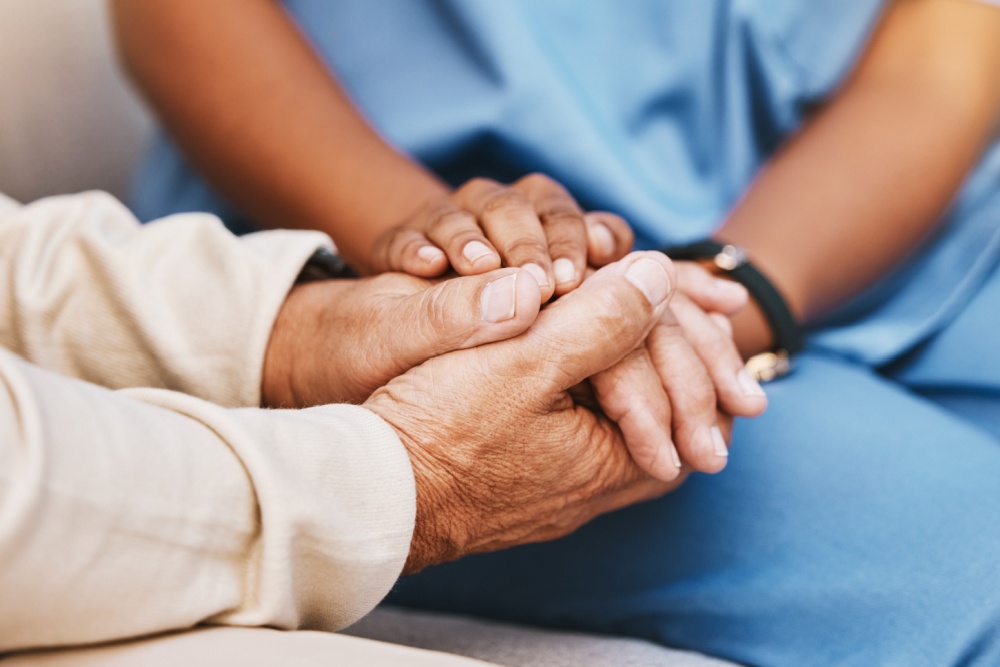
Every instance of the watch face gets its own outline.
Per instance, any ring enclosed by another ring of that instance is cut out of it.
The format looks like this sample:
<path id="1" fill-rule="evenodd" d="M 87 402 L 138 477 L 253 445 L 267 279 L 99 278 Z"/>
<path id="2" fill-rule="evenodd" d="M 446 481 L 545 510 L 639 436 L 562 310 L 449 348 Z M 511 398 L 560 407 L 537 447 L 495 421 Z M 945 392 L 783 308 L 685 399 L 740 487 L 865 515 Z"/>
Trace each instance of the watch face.
<path id="1" fill-rule="evenodd" d="M 776 352 L 767 352 L 758 354 L 747 360 L 745 367 L 748 373 L 759 382 L 769 382 L 784 376 L 791 372 L 792 368 L 791 358 L 783 349 Z"/>
<path id="2" fill-rule="evenodd" d="M 746 252 L 742 247 L 730 244 L 726 244 L 722 249 L 714 258 L 715 263 L 722 271 L 732 271 L 748 263 L 748 256 Z"/>

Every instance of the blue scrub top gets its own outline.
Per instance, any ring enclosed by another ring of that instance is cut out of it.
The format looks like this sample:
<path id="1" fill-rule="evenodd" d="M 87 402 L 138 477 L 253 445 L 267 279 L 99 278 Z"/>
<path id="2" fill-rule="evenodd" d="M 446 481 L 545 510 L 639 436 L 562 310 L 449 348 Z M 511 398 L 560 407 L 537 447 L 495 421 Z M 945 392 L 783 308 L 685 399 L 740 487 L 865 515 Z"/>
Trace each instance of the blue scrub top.
<path id="1" fill-rule="evenodd" d="M 705 238 L 719 226 L 762 165 L 815 107 L 824 102 L 848 73 L 880 17 L 885 0 L 502 0 L 285 0 L 286 7 L 371 121 L 389 140 L 455 185 L 477 175 L 508 181 L 538 170 L 564 183 L 586 208 L 615 211 L 631 222 L 641 249 Z M 1000 258 L 1000 147 L 991 147 L 935 237 L 898 270 L 833 315 L 813 332 L 812 343 L 872 364 L 888 362 L 946 324 L 977 290 Z M 132 204 L 140 218 L 149 219 L 180 211 L 209 210 L 231 220 L 240 217 L 201 181 L 166 137 L 160 136 L 136 178 Z"/>

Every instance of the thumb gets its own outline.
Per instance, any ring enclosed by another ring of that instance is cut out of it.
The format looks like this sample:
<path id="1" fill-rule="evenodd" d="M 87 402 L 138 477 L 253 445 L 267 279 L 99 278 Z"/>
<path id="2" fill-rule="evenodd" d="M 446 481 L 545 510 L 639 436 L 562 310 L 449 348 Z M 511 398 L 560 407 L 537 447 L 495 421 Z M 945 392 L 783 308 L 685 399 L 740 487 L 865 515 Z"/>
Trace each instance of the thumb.
<path id="1" fill-rule="evenodd" d="M 525 336 L 492 346 L 495 351 L 511 355 L 506 359 L 515 368 L 532 369 L 532 376 L 552 379 L 556 391 L 565 391 L 587 378 L 609 368 L 625 357 L 643 341 L 668 305 L 676 283 L 674 265 L 664 254 L 655 252 L 637 252 L 598 270 L 578 288 L 545 309 Z"/>
<path id="2" fill-rule="evenodd" d="M 414 294 L 403 297 L 397 305 L 397 316 L 387 319 L 386 323 L 397 329 L 389 338 L 396 349 L 392 351 L 399 363 L 407 368 L 416 366 L 433 357 L 449 352 L 507 339 L 522 333 L 535 321 L 539 311 L 541 297 L 537 283 L 519 268 L 506 268 L 479 275 L 449 279 Z"/>

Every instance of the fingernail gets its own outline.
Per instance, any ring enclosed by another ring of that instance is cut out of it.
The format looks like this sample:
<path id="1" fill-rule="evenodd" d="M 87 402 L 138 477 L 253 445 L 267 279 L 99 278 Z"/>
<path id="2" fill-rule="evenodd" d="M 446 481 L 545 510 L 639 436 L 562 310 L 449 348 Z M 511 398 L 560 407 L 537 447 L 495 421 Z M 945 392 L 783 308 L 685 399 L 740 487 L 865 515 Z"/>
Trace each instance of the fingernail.
<path id="1" fill-rule="evenodd" d="M 481 295 L 481 311 L 482 319 L 490 323 L 500 323 L 511 319 L 515 316 L 516 294 L 516 284 L 518 273 L 512 274 L 492 281 L 485 287 Z"/>
<path id="2" fill-rule="evenodd" d="M 561 284 L 572 282 L 576 276 L 576 271 L 572 261 L 566 258 L 560 258 L 555 260 L 553 267 L 556 283 Z"/>
<path id="3" fill-rule="evenodd" d="M 752 377 L 746 369 L 741 369 L 737 376 L 737 380 L 745 396 L 752 397 L 766 397 L 766 393 L 759 383 Z"/>
<path id="4" fill-rule="evenodd" d="M 715 284 L 717 292 L 719 292 L 722 297 L 735 299 L 738 298 L 747 298 L 748 294 L 747 290 L 742 284 L 726 279 L 716 279 Z"/>
<path id="5" fill-rule="evenodd" d="M 615 247 L 615 242 L 614 237 L 610 230 L 602 224 L 595 224 L 589 228 L 589 234 L 592 244 L 605 256 L 611 255 L 614 251 Z"/>
<path id="6" fill-rule="evenodd" d="M 440 259 L 444 254 L 441 250 L 433 246 L 425 245 L 420 248 L 417 252 L 417 256 L 426 263 L 432 263 Z"/>
<path id="7" fill-rule="evenodd" d="M 533 263 L 529 263 L 522 266 L 521 268 L 527 271 L 536 281 L 539 287 L 546 287 L 549 283 L 548 278 L 543 268 L 537 264 Z"/>
<path id="8" fill-rule="evenodd" d="M 728 457 L 729 455 L 727 445 L 719 427 L 711 427 L 711 433 L 715 454 L 720 457 Z"/>
<path id="9" fill-rule="evenodd" d="M 643 292 L 650 304 L 654 306 L 658 305 L 666 299 L 671 292 L 671 282 L 670 277 L 664 267 L 657 261 L 650 259 L 642 258 L 632 263 L 626 271 L 625 278 Z"/>
<path id="10" fill-rule="evenodd" d="M 672 460 L 676 468 L 682 468 L 682 464 L 677 450 L 675 446 L 670 442 L 668 445 Z"/>
<path id="11" fill-rule="evenodd" d="M 471 241 L 465 245 L 462 252 L 463 256 L 471 263 L 475 263 L 485 257 L 490 257 L 494 255 L 493 251 L 483 243 L 479 241 Z"/>

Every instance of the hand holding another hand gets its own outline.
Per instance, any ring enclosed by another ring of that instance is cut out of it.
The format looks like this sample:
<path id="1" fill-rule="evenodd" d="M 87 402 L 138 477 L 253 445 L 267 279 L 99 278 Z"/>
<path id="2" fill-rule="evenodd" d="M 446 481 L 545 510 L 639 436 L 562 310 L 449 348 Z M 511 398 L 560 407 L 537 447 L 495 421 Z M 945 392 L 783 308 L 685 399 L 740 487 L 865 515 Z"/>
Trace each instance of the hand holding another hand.
<path id="1" fill-rule="evenodd" d="M 634 460 L 648 474 L 666 481 L 673 480 L 686 471 L 720 472 L 728 461 L 728 437 L 734 417 L 755 417 L 766 409 L 767 399 L 762 389 L 746 372 L 734 342 L 728 316 L 746 306 L 748 297 L 745 289 L 738 284 L 716 278 L 695 263 L 679 262 L 674 265 L 677 275 L 677 289 L 667 309 L 662 313 L 642 345 L 618 364 L 590 379 L 600 408 L 620 426 Z"/>
<path id="2" fill-rule="evenodd" d="M 598 515 L 669 491 L 681 481 L 664 482 L 647 475 L 632 459 L 617 426 L 605 416 L 576 404 L 568 391 L 587 378 L 611 368 L 639 346 L 666 311 L 675 279 L 670 261 L 658 253 L 636 253 L 597 272 L 580 287 L 540 313 L 532 328 L 516 338 L 439 356 L 405 373 L 374 393 L 363 405 L 393 425 L 410 454 L 417 482 L 417 524 L 406 572 L 470 554 L 563 536 Z"/>
<path id="3" fill-rule="evenodd" d="M 473 347 L 518 335 L 531 325 L 539 311 L 540 296 L 536 282 L 516 269 L 501 269 L 484 274 L 436 282 L 396 273 L 354 280 L 328 280 L 297 285 L 290 293 L 275 322 L 265 359 L 262 383 L 262 403 L 269 407 L 297 408 L 330 403 L 362 403 L 377 388 L 432 357 L 455 350 Z"/>
<path id="4" fill-rule="evenodd" d="M 623 257 L 632 248 L 633 234 L 623 219 L 610 213 L 600 212 L 585 213 L 562 185 L 541 174 L 530 174 L 508 186 L 486 178 L 472 179 L 444 199 L 422 208 L 407 220 L 384 233 L 376 243 L 370 264 L 373 272 L 400 271 L 423 277 L 439 277 L 451 266 L 459 275 L 474 275 L 504 266 L 521 267 L 530 272 L 540 286 L 543 301 L 567 293 L 580 285 L 589 266 L 600 267 Z"/>
<path id="5" fill-rule="evenodd" d="M 379 387 L 432 357 L 520 335 L 531 326 L 539 312 L 539 290 L 534 280 L 515 269 L 501 269 L 489 273 L 435 283 L 403 274 L 385 274 L 371 278 L 311 283 L 295 287 L 278 317 L 267 353 L 262 386 L 263 404 L 272 407 L 296 407 L 339 402 L 362 402 Z M 617 423 L 637 464 L 649 474 L 667 482 L 683 473 L 682 462 L 691 470 L 718 472 L 726 462 L 724 441 L 733 416 L 756 416 L 766 407 L 766 398 L 757 384 L 745 376 L 724 315 L 744 306 L 747 294 L 737 285 L 716 279 L 694 263 L 677 263 L 678 289 L 644 341 L 615 365 L 590 379 L 603 411 Z"/>

